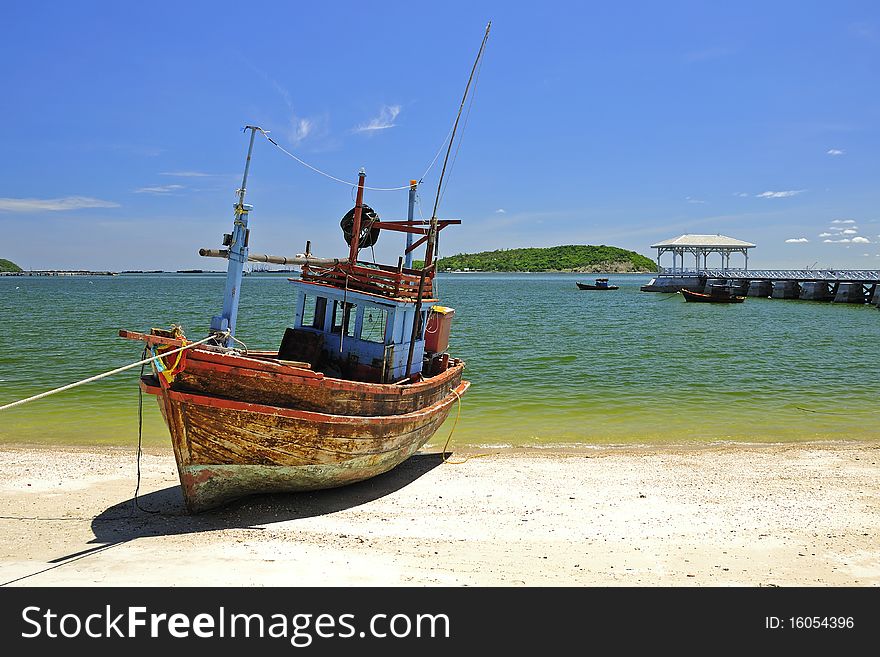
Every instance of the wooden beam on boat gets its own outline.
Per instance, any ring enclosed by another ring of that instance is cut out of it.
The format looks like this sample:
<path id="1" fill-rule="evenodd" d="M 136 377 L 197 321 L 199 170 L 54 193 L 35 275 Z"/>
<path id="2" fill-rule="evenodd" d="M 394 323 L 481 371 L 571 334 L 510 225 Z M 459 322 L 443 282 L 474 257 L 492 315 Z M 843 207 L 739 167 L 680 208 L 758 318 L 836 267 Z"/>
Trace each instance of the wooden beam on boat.
<path id="1" fill-rule="evenodd" d="M 319 258 L 308 256 L 303 257 L 299 256 L 283 256 L 249 253 L 248 256 L 248 261 L 253 262 L 262 262 L 281 265 L 302 265 L 331 266 L 348 263 L 348 258 Z M 228 258 L 230 252 L 225 249 L 199 249 L 199 256 L 208 257 Z"/>
<path id="2" fill-rule="evenodd" d="M 375 222 L 372 226 L 383 230 L 387 230 L 424 235 L 427 235 L 429 227 L 421 227 L 430 225 L 430 220 L 416 220 L 412 221 L 383 221 Z M 438 220 L 438 224 L 437 229 L 439 230 L 449 225 L 456 225 L 461 224 L 461 220 Z"/>
<path id="3" fill-rule="evenodd" d="M 120 337 L 127 339 L 143 341 L 150 345 L 169 345 L 177 347 L 185 346 L 184 340 L 160 335 L 146 334 L 122 329 L 117 332 Z"/>

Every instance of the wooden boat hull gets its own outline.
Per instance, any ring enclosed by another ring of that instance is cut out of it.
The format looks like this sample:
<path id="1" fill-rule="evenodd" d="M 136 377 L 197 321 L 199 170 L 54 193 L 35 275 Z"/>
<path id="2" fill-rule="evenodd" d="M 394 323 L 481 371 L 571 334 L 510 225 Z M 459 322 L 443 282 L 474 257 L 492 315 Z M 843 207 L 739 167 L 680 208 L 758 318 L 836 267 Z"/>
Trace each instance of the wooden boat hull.
<path id="1" fill-rule="evenodd" d="M 200 512 L 251 494 L 307 491 L 337 487 L 367 479 L 388 471 L 408 458 L 432 437 L 470 384 L 463 380 L 441 400 L 421 410 L 392 416 L 350 416 L 322 413 L 251 403 L 180 391 L 160 386 L 156 377 L 144 376 L 140 386 L 147 393 L 156 395 L 171 436 L 185 502 L 191 512 Z"/>
<path id="2" fill-rule="evenodd" d="M 386 384 L 355 382 L 334 378 L 306 369 L 284 365 L 270 359 L 253 358 L 236 354 L 222 354 L 195 348 L 188 353 L 186 365 L 176 376 L 172 386 L 175 390 L 212 395 L 252 403 L 259 403 L 295 409 L 343 415 L 372 416 L 406 414 L 431 405 L 443 399 L 460 384 L 464 367 L 463 361 L 454 360 L 446 371 L 416 383 L 400 384 Z"/>
<path id="3" fill-rule="evenodd" d="M 732 295 L 713 295 L 695 292 L 688 290 L 682 288 L 681 292 L 687 302 L 722 303 L 741 303 L 745 301 L 745 297 Z"/>
<path id="4" fill-rule="evenodd" d="M 410 413 L 434 404 L 443 399 L 461 383 L 465 363 L 459 359 L 451 359 L 445 371 L 417 382 L 399 383 L 366 383 L 328 377 L 305 366 L 278 359 L 277 352 L 252 352 L 248 355 L 196 347 L 186 352 L 186 357 L 175 372 L 171 386 L 174 391 L 204 394 L 239 401 L 323 413 L 356 416 L 380 416 Z M 149 344 L 178 348 L 184 344 L 179 339 L 120 330 L 121 337 L 145 341 Z"/>

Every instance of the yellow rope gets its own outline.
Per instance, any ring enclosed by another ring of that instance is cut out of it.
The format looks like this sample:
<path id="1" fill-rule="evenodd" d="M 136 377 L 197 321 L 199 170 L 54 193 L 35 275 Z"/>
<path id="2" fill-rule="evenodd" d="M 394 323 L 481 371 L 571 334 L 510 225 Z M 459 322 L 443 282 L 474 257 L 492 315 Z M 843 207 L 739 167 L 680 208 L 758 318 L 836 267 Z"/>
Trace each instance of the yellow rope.
<path id="1" fill-rule="evenodd" d="M 462 464 L 474 458 L 489 456 L 494 454 L 483 454 L 471 455 L 464 459 L 459 461 L 449 461 L 447 458 L 447 448 L 453 434 L 457 426 L 461 411 L 461 395 L 454 389 L 451 391 L 456 395 L 458 402 L 458 411 L 451 430 L 447 438 L 443 448 L 442 455 L 444 464 Z"/>

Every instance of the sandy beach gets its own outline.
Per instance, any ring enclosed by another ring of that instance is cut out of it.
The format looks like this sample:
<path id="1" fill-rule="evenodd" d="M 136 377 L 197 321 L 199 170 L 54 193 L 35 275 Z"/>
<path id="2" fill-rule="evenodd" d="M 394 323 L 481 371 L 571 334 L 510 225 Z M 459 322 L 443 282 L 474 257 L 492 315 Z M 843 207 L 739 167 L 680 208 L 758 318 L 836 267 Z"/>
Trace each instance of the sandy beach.
<path id="1" fill-rule="evenodd" d="M 451 453 L 445 462 L 438 453 L 419 453 L 392 472 L 368 482 L 317 493 L 249 498 L 219 510 L 193 516 L 184 510 L 171 449 L 144 452 L 140 465 L 142 477 L 136 508 L 137 462 L 134 448 L 48 448 L 28 446 L 0 446 L 0 581 L 9 586 L 600 586 L 748 586 L 875 587 L 880 583 L 880 445 L 872 441 L 798 444 L 587 448 L 564 452 L 529 449 Z"/>

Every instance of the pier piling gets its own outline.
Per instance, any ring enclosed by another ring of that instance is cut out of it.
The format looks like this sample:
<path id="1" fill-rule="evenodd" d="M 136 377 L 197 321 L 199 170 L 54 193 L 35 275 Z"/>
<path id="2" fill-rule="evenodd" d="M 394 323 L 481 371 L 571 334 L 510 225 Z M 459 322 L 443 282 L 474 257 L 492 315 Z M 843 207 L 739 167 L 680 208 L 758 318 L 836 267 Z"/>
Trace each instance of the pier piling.
<path id="1" fill-rule="evenodd" d="M 771 298 L 786 299 L 798 299 L 800 296 L 800 286 L 797 281 L 789 280 L 783 280 L 781 281 L 776 281 L 772 283 L 772 289 Z"/>
<path id="2" fill-rule="evenodd" d="M 725 268 L 723 269 L 675 270 L 671 272 L 662 270 L 646 285 L 641 286 L 641 291 L 660 292 L 673 292 L 684 289 L 710 294 L 725 286 L 733 295 L 781 299 L 793 299 L 845 303 L 869 303 L 880 308 L 880 270 L 844 270 L 822 269 L 788 270 L 750 270 Z"/>
<path id="3" fill-rule="evenodd" d="M 773 283 L 768 280 L 752 280 L 749 284 L 747 292 L 747 296 L 754 297 L 762 297 L 767 298 L 771 296 L 773 289 Z"/>
<path id="4" fill-rule="evenodd" d="M 863 285 L 859 283 L 841 282 L 833 299 L 834 303 L 866 303 L 866 298 L 865 291 Z"/>
<path id="5" fill-rule="evenodd" d="M 834 295 L 826 282 L 822 281 L 806 281 L 801 284 L 800 296 L 798 297 L 803 300 L 822 301 L 831 301 L 834 297 Z"/>

